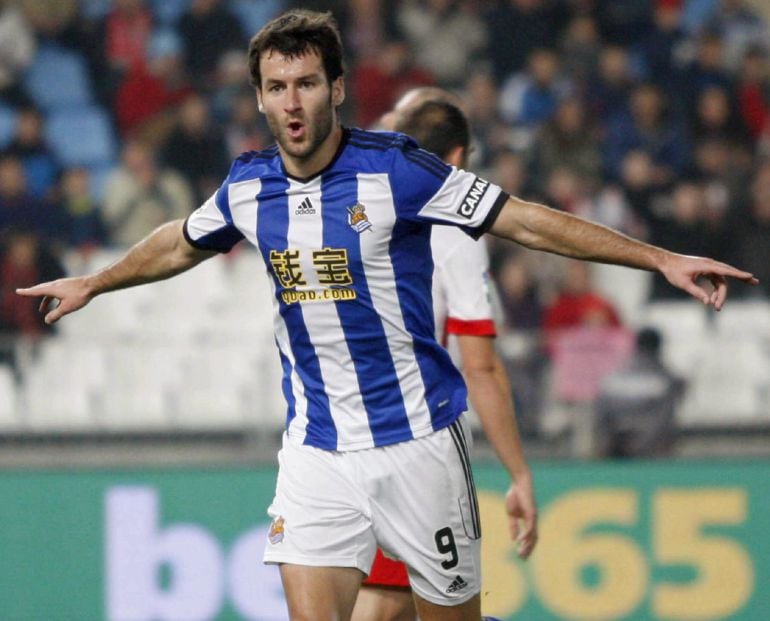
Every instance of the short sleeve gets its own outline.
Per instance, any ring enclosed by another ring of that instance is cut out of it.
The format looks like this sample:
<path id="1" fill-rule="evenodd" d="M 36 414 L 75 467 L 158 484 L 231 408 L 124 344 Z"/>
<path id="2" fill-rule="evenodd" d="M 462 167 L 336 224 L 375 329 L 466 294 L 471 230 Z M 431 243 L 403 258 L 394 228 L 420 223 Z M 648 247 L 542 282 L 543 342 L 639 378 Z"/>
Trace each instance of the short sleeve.
<path id="1" fill-rule="evenodd" d="M 498 186 L 472 173 L 449 166 L 433 154 L 418 148 L 414 142 L 407 140 L 395 156 L 392 183 L 396 205 L 397 215 L 403 219 L 458 226 L 476 240 L 490 228 L 508 198 L 507 194 Z"/>
<path id="2" fill-rule="evenodd" d="M 194 247 L 201 249 L 225 253 L 230 251 L 234 245 L 243 239 L 243 235 L 234 225 L 229 207 L 228 192 L 228 180 L 201 206 L 186 219 L 183 229 L 186 240 Z"/>
<path id="3" fill-rule="evenodd" d="M 434 243 L 442 244 L 452 248 L 451 252 L 441 252 L 441 258 L 436 258 L 436 272 L 446 305 L 446 313 L 445 330 L 447 334 L 482 336 L 495 336 L 496 332 L 491 299 L 488 254 L 484 242 L 476 242 L 449 227 L 437 227 L 433 229 Z"/>

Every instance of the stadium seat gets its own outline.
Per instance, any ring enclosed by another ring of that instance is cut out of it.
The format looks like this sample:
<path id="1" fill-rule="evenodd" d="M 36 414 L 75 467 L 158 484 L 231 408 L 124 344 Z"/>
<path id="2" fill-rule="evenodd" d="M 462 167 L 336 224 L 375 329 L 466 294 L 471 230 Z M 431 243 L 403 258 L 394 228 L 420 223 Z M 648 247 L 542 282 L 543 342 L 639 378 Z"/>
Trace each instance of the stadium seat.
<path id="1" fill-rule="evenodd" d="M 115 136 L 109 116 L 98 106 L 87 106 L 79 109 L 54 110 L 49 116 L 46 126 L 46 138 L 55 154 L 64 166 L 84 166 L 91 167 L 105 165 L 115 161 L 117 149 Z"/>
<path id="2" fill-rule="evenodd" d="M 694 369 L 678 419 L 681 426 L 739 426 L 743 424 L 770 424 L 770 361 L 766 348 L 752 336 L 733 337 L 715 337 L 707 341 L 703 351 L 704 355 Z"/>
<path id="3" fill-rule="evenodd" d="M 770 301 L 761 300 L 729 300 L 723 311 L 716 315 L 716 327 L 721 336 L 742 335 L 753 335 L 758 338 L 770 339 Z"/>
<path id="4" fill-rule="evenodd" d="M 109 12 L 113 4 L 113 0 L 81 0 L 81 12 L 83 17 L 92 20 L 98 20 L 106 16 Z"/>
<path id="5" fill-rule="evenodd" d="M 283 3 L 279 0 L 229 0 L 227 5 L 231 12 L 240 21 L 245 37 L 252 37 L 265 23 L 277 15 L 283 7 Z"/>
<path id="6" fill-rule="evenodd" d="M 688 378 L 704 356 L 704 347 L 709 338 L 707 318 L 711 317 L 708 310 L 695 301 L 684 300 L 668 302 L 661 301 L 648 303 L 639 313 L 639 325 L 655 328 L 660 332 L 663 340 L 662 347 L 662 356 L 673 372 Z"/>
<path id="7" fill-rule="evenodd" d="M 86 431 L 92 430 L 93 422 L 92 394 L 89 384 L 92 380 L 84 375 L 84 367 L 74 361 L 73 355 L 78 349 L 79 343 L 71 343 L 66 340 L 54 338 L 46 341 L 42 344 L 37 363 L 25 372 L 24 391 L 27 408 L 24 428 L 38 432 Z"/>
<path id="8" fill-rule="evenodd" d="M 652 273 L 620 266 L 604 264 L 591 264 L 592 279 L 600 293 L 607 297 L 619 311 L 624 322 L 629 325 L 637 325 L 639 318 L 639 313 L 648 297 L 652 279 Z"/>
<path id="9" fill-rule="evenodd" d="M 4 105 L 0 105 L 0 149 L 5 148 L 10 143 L 13 138 L 15 131 L 17 114 L 13 108 Z"/>
<path id="10" fill-rule="evenodd" d="M 161 24 L 174 26 L 177 23 L 183 14 L 187 11 L 190 4 L 190 0 L 152 0 L 151 6 L 154 16 Z"/>
<path id="11" fill-rule="evenodd" d="M 23 81 L 27 92 L 38 107 L 48 112 L 66 109 L 74 109 L 91 104 L 93 100 L 90 79 L 86 62 L 78 52 L 55 45 L 47 44 L 39 48 L 32 63 L 25 72 Z"/>
<path id="12" fill-rule="evenodd" d="M 8 366 L 0 365 L 0 432 L 17 429 L 19 425 L 17 399 L 17 391 L 12 371 Z"/>

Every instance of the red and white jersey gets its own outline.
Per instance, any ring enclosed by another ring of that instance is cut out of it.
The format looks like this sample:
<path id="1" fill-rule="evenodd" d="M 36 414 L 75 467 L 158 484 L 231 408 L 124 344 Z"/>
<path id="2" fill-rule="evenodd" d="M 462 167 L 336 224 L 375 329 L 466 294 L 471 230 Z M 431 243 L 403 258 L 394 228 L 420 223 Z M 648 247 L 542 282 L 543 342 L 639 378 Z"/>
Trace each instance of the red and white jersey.
<path id="1" fill-rule="evenodd" d="M 431 247 L 434 263 L 432 295 L 437 339 L 443 346 L 448 347 L 450 335 L 496 336 L 496 332 L 492 302 L 493 290 L 489 272 L 489 257 L 484 241 L 475 241 L 453 226 L 434 226 L 431 235 Z"/>

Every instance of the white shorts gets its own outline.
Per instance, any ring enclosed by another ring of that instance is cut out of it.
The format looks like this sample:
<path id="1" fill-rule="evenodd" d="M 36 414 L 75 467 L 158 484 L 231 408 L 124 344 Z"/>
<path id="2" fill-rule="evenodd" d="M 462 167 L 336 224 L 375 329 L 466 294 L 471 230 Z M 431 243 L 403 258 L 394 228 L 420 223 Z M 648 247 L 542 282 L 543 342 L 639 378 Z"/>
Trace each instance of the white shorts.
<path id="1" fill-rule="evenodd" d="M 313 566 L 355 567 L 368 574 L 378 545 L 388 556 L 406 563 L 412 589 L 424 599 L 439 605 L 455 605 L 465 602 L 480 591 L 480 521 L 468 450 L 470 438 L 465 419 L 461 418 L 448 427 L 418 439 L 381 447 L 355 451 L 337 452 L 296 444 L 285 435 L 279 455 L 279 470 L 275 497 L 267 512 L 273 519 L 264 558 L 266 563 L 284 563 Z"/>

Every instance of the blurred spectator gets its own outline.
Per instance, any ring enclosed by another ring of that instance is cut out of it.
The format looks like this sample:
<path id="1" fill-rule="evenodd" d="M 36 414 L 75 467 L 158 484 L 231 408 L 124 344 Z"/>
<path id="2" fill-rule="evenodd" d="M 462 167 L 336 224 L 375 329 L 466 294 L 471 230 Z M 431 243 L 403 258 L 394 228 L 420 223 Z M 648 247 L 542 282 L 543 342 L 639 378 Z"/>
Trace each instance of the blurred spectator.
<path id="1" fill-rule="evenodd" d="M 711 18 L 707 24 L 708 28 L 720 33 L 724 44 L 724 64 L 732 72 L 738 71 L 747 50 L 754 46 L 759 46 L 765 51 L 770 51 L 770 30 L 760 15 L 744 0 L 720 0 L 716 13 Z"/>
<path id="2" fill-rule="evenodd" d="M 683 172 L 689 163 L 690 151 L 688 136 L 683 125 L 667 107 L 667 101 L 659 88 L 651 84 L 642 84 L 634 90 L 631 99 L 629 112 L 620 114 L 609 121 L 604 145 L 605 169 L 612 179 L 618 179 L 620 172 L 619 167 L 625 156 L 632 150 L 642 150 L 649 154 L 654 164 L 654 179 L 657 184 L 666 184 Z"/>
<path id="3" fill-rule="evenodd" d="M 504 83 L 500 96 L 500 108 L 504 119 L 510 123 L 529 126 L 536 126 L 543 123 L 553 116 L 559 103 L 569 94 L 569 82 L 560 76 L 560 60 L 557 53 L 550 49 L 539 49 L 532 52 L 528 60 L 528 67 L 526 71 L 515 74 Z"/>
<path id="4" fill-rule="evenodd" d="M 509 128 L 503 121 L 498 110 L 498 90 L 491 73 L 484 71 L 474 71 L 469 77 L 464 86 L 462 97 L 464 104 L 463 108 L 468 116 L 471 133 L 471 139 L 470 168 L 487 167 L 492 164 L 492 159 L 498 151 L 507 149 Z"/>
<path id="5" fill-rule="evenodd" d="M 593 17 L 587 14 L 577 14 L 569 23 L 559 49 L 566 75 L 580 86 L 584 86 L 593 74 L 598 63 L 602 48 L 602 43 L 600 38 L 596 21 Z"/>
<path id="6" fill-rule="evenodd" d="M 561 287 L 555 300 L 544 309 L 543 325 L 547 342 L 551 343 L 561 330 L 579 327 L 620 327 L 621 323 L 619 315 L 613 304 L 597 291 L 592 281 L 590 267 L 586 262 L 575 260 L 567 260 Z"/>
<path id="7" fill-rule="evenodd" d="M 246 37 L 239 22 L 219 0 L 192 0 L 189 9 L 181 18 L 178 29 L 183 44 L 185 65 L 191 79 L 198 89 L 210 90 L 215 83 L 214 78 L 220 58 L 226 53 L 233 50 L 243 52 L 246 42 Z"/>
<path id="8" fill-rule="evenodd" d="M 105 228 L 101 218 L 101 205 L 95 201 L 90 187 L 91 179 L 87 169 L 78 167 L 65 170 L 62 176 L 60 192 L 61 211 L 67 223 L 68 241 L 69 246 L 80 251 L 86 251 L 105 244 L 107 240 Z"/>
<path id="9" fill-rule="evenodd" d="M 412 87 L 433 85 L 435 81 L 432 75 L 426 70 L 415 64 L 409 43 L 398 40 L 385 41 L 380 49 L 376 49 L 370 54 L 365 55 L 355 69 L 351 72 L 350 83 L 354 101 L 356 106 L 354 120 L 356 126 L 366 128 L 371 126 L 393 107 L 399 96 Z"/>
<path id="10" fill-rule="evenodd" d="M 695 57 L 681 72 L 675 86 L 679 94 L 679 106 L 683 111 L 688 112 L 695 109 L 697 100 L 701 92 L 708 87 L 713 86 L 721 87 L 729 92 L 732 92 L 732 80 L 725 68 L 723 42 L 721 37 L 717 32 L 707 31 L 700 34 L 696 42 L 696 50 Z"/>
<path id="11" fill-rule="evenodd" d="M 506 328 L 510 330 L 536 330 L 541 327 L 543 316 L 543 311 L 536 285 L 529 272 L 528 265 L 521 254 L 510 254 L 504 261 L 498 270 L 496 280 L 501 303 L 504 315 Z"/>
<path id="12" fill-rule="evenodd" d="M 137 64 L 130 70 L 117 91 L 115 105 L 118 127 L 124 138 L 138 136 L 159 145 L 164 140 L 174 123 L 176 108 L 193 92 L 185 74 L 181 59 L 181 49 L 178 37 L 171 31 L 160 31 L 154 35 L 148 50 L 148 63 Z"/>
<path id="13" fill-rule="evenodd" d="M 634 45 L 651 29 L 653 0 L 594 0 L 594 13 L 597 19 L 603 40 L 611 44 L 622 45 Z"/>
<path id="14" fill-rule="evenodd" d="M 494 76 L 499 84 L 514 73 L 524 71 L 531 53 L 536 49 L 551 48 L 556 45 L 567 15 L 562 6 L 550 0 L 496 0 L 486 15 L 488 38 L 487 56 L 491 62 Z"/>
<path id="15" fill-rule="evenodd" d="M 603 457 L 619 458 L 640 457 L 662 457 L 670 455 L 675 441 L 675 414 L 677 406 L 683 396 L 685 383 L 668 369 L 661 359 L 661 334 L 654 329 L 645 328 L 636 333 L 635 350 L 630 360 L 621 369 L 610 374 L 602 380 L 596 403 L 598 443 L 598 454 Z"/>
<path id="16" fill-rule="evenodd" d="M 770 161 L 766 161 L 757 169 L 751 188 L 751 199 L 748 217 L 743 220 L 740 229 L 740 251 L 737 259 L 744 265 L 744 269 L 751 271 L 760 279 L 760 289 L 766 298 L 770 298 Z M 752 288 L 744 287 L 738 289 L 749 295 L 755 295 L 757 291 L 751 291 Z"/>
<path id="17" fill-rule="evenodd" d="M 485 24 L 472 8 L 472 4 L 459 2 L 461 0 L 403 0 L 398 9 L 397 22 L 399 29 L 414 51 L 417 64 L 429 71 L 443 87 L 455 87 L 460 85 L 472 69 L 472 61 L 479 57 L 485 47 L 487 40 Z"/>
<path id="18" fill-rule="evenodd" d="M 125 247 L 137 243 L 158 226 L 170 220 L 184 218 L 191 213 L 195 205 L 192 190 L 183 178 L 176 172 L 158 167 L 153 149 L 135 140 L 128 140 L 123 149 L 121 165 L 109 177 L 106 185 L 103 215 L 111 243 Z"/>
<path id="19" fill-rule="evenodd" d="M 180 109 L 177 125 L 171 133 L 162 150 L 162 159 L 168 167 L 177 171 L 184 177 L 194 192 L 196 204 L 202 204 L 219 186 L 229 168 L 230 160 L 220 127 L 212 121 L 207 101 L 201 95 L 193 95 L 184 102 Z"/>
<path id="20" fill-rule="evenodd" d="M 646 79 L 666 88 L 677 78 L 677 61 L 686 40 L 686 34 L 682 25 L 682 20 L 684 0 L 654 0 L 653 23 L 651 28 L 640 40 L 634 49 L 639 58 Z"/>
<path id="21" fill-rule="evenodd" d="M 25 107 L 20 110 L 17 117 L 15 133 L 11 143 L 3 150 L 3 154 L 18 158 L 23 165 L 28 189 L 31 194 L 38 198 L 45 198 L 52 189 L 58 177 L 59 165 L 54 155 L 46 143 L 43 133 L 44 119 L 40 112 L 32 107 Z"/>
<path id="22" fill-rule="evenodd" d="M 767 53 L 757 47 L 748 50 L 743 60 L 737 87 L 737 93 L 741 117 L 745 125 L 755 140 L 761 136 L 763 131 L 770 126 L 770 66 Z"/>
<path id="23" fill-rule="evenodd" d="M 711 86 L 704 89 L 700 94 L 697 100 L 692 125 L 692 137 L 695 144 L 707 140 L 720 140 L 731 146 L 735 150 L 741 148 L 746 151 L 751 151 L 751 142 L 747 131 L 733 103 L 730 93 L 720 86 Z"/>
<path id="24" fill-rule="evenodd" d="M 15 106 L 29 104 L 29 99 L 18 80 L 20 75 L 33 59 L 36 49 L 36 43 L 30 27 L 23 14 L 11 0 L 0 0 L 0 101 Z"/>
<path id="25" fill-rule="evenodd" d="M 39 43 L 53 43 L 79 49 L 81 45 L 80 34 L 80 25 L 78 21 L 79 0 L 21 0 L 21 7 Z"/>
<path id="26" fill-rule="evenodd" d="M 261 150 L 270 144 L 272 140 L 265 128 L 264 116 L 258 113 L 255 96 L 252 89 L 247 89 L 236 96 L 232 102 L 232 109 L 229 120 L 225 129 L 225 139 L 230 159 L 233 159 L 242 153 L 251 150 Z"/>
<path id="27" fill-rule="evenodd" d="M 18 158 L 11 156 L 0 157 L 0 232 L 12 229 L 21 229 L 31 231 L 48 241 L 62 238 L 62 222 L 58 211 L 53 204 L 44 201 L 32 195 L 29 191 L 22 162 Z"/>
<path id="28" fill-rule="evenodd" d="M 585 88 L 587 92 L 585 96 L 589 104 L 589 109 L 595 118 L 605 121 L 626 112 L 631 92 L 635 84 L 635 77 L 632 71 L 628 54 L 626 50 L 619 46 L 605 46 L 601 52 L 597 73 Z"/>
<path id="29" fill-rule="evenodd" d="M 674 187 L 665 203 L 660 202 L 649 208 L 644 217 L 650 231 L 649 240 L 652 244 L 661 246 L 675 252 L 689 255 L 706 256 L 708 252 L 708 233 L 705 220 L 704 193 L 702 185 L 691 181 L 680 181 Z M 653 283 L 650 295 L 652 300 L 669 299 L 689 299 L 689 295 L 671 286 L 662 275 L 656 273 L 653 277 Z"/>
<path id="30" fill-rule="evenodd" d="M 111 70 L 120 76 L 133 69 L 140 68 L 145 65 L 149 45 L 153 29 L 153 16 L 145 0 L 115 0 L 113 7 L 107 15 L 104 24 L 104 55 Z"/>
<path id="31" fill-rule="evenodd" d="M 583 105 L 578 99 L 567 99 L 560 103 L 553 118 L 545 124 L 535 141 L 534 150 L 534 168 L 537 179 L 547 179 L 557 168 L 568 168 L 574 172 L 590 187 L 596 189 L 601 179 L 601 169 L 602 163 L 597 132 L 587 115 Z"/>
<path id="32" fill-rule="evenodd" d="M 251 88 L 246 56 L 240 51 L 231 51 L 224 54 L 219 60 L 214 79 L 214 88 L 210 98 L 214 118 L 221 123 L 227 123 L 233 111 L 235 99 L 245 92 L 250 94 L 255 101 L 253 86 Z"/>
<path id="33" fill-rule="evenodd" d="M 22 336 L 34 339 L 53 331 L 53 327 L 44 323 L 42 314 L 37 311 L 39 301 L 31 298 L 26 298 L 16 295 L 15 289 L 19 287 L 28 287 L 40 282 L 64 277 L 64 271 L 60 263 L 37 235 L 27 229 L 8 232 L 0 245 L 0 336 Z"/>
<path id="34" fill-rule="evenodd" d="M 695 146 L 693 177 L 703 184 L 708 202 L 713 204 L 720 203 L 727 209 L 737 213 L 745 213 L 748 200 L 748 190 L 750 183 L 751 160 L 745 152 L 736 151 L 729 142 L 717 138 L 703 140 Z"/>

